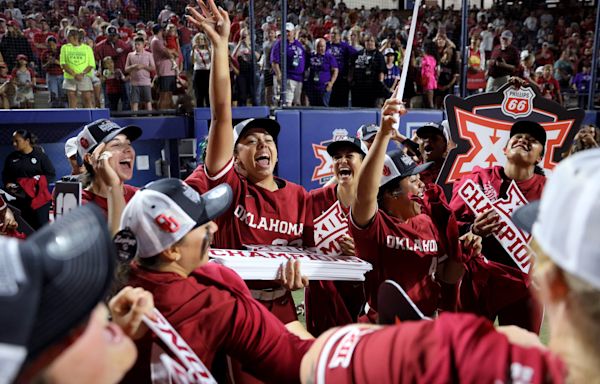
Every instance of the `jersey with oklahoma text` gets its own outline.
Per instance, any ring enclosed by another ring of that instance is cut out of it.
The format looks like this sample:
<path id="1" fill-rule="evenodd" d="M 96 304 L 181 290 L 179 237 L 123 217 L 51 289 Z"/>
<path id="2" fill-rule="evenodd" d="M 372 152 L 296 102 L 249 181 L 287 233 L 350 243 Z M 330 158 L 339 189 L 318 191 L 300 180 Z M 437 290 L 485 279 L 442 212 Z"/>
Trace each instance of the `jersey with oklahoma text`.
<path id="1" fill-rule="evenodd" d="M 351 281 L 311 281 L 309 286 L 305 290 L 306 323 L 307 329 L 312 335 L 317 336 L 332 327 L 349 324 L 357 321 L 359 313 L 364 305 L 364 283 Z M 349 235 L 348 224 L 348 218 L 349 208 L 343 206 L 337 196 L 337 185 L 334 184 L 310 191 L 314 228 L 314 236 L 316 251 L 328 255 L 342 255 L 339 239 L 345 235 Z"/>
<path id="2" fill-rule="evenodd" d="M 293 246 L 312 245 L 310 210 L 308 204 L 309 196 L 302 186 L 276 178 L 279 189 L 273 191 L 269 191 L 252 183 L 235 171 L 233 157 L 224 168 L 213 176 L 207 174 L 203 175 L 196 171 L 185 180 L 192 187 L 204 186 L 203 176 L 207 178 L 209 189 L 223 183 L 228 183 L 232 188 L 234 195 L 233 201 L 229 209 L 214 221 L 220 226 L 214 238 L 213 246 L 217 248 L 242 249 L 244 245 L 289 245 Z"/>
<path id="3" fill-rule="evenodd" d="M 354 239 L 357 256 L 373 265 L 373 270 L 367 274 L 365 283 L 368 305 L 377 312 L 377 294 L 379 285 L 387 279 L 393 280 L 401 286 L 424 314 L 428 316 L 432 315 L 439 305 L 440 287 L 434 276 L 441 258 L 444 254 L 438 232 L 430 217 L 424 214 L 420 214 L 406 221 L 393 217 L 378 209 L 371 223 L 366 228 L 360 228 L 350 219 L 350 232 Z"/>
<path id="4" fill-rule="evenodd" d="M 468 314 L 443 314 L 434 321 L 407 322 L 375 330 L 357 326 L 344 327 L 332 333 L 323 346 L 315 366 L 314 382 L 319 384 L 328 383 L 374 383 L 383 384 L 414 383 L 517 383 L 522 384 L 565 383 L 566 367 L 560 359 L 548 351 L 533 347 L 523 347 L 510 343 L 506 336 L 496 331 L 490 321 Z"/>

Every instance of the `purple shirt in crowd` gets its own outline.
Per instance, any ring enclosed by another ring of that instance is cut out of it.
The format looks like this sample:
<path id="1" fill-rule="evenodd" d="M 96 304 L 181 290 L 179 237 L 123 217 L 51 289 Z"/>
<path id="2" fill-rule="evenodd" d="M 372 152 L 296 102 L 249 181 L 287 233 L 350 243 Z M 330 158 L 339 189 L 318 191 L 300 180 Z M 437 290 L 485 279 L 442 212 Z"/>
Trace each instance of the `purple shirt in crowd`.
<path id="1" fill-rule="evenodd" d="M 287 48 L 287 69 L 286 74 L 288 79 L 303 82 L 305 63 L 305 53 L 304 48 L 298 40 L 294 40 L 292 43 L 288 43 Z M 280 64 L 280 51 L 281 41 L 279 38 L 273 45 L 271 52 L 271 62 L 274 63 Z"/>
<path id="2" fill-rule="evenodd" d="M 332 74 L 331 75 L 332 68 L 338 68 L 338 64 L 334 56 L 326 51 L 324 55 L 320 55 L 315 52 L 313 52 L 310 57 L 309 62 L 309 67 L 307 73 L 308 77 L 306 82 L 309 87 L 318 91 L 325 91 L 327 83 L 331 80 Z"/>
<path id="3" fill-rule="evenodd" d="M 347 43 L 343 41 L 337 44 L 331 42 L 327 42 L 327 52 L 334 56 L 337 62 L 339 70 L 339 74 L 338 77 L 347 77 L 348 68 L 350 64 L 352 58 L 357 52 L 354 48 Z"/>

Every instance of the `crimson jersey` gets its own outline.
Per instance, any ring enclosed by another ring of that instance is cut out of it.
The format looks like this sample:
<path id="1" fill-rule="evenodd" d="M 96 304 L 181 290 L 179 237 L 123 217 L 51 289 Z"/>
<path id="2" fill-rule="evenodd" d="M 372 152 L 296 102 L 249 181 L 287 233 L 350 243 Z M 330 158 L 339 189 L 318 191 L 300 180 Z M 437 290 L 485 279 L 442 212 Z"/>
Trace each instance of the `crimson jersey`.
<path id="1" fill-rule="evenodd" d="M 312 335 L 317 336 L 332 327 L 349 324 L 357 321 L 360 312 L 364 305 L 364 283 L 347 281 L 311 281 L 309 286 L 305 290 L 306 323 L 307 329 Z M 340 255 L 342 252 L 337 240 L 343 236 L 349 234 L 347 217 L 350 209 L 342 206 L 337 197 L 337 185 L 333 184 L 310 191 L 314 224 L 314 235 L 315 245 L 318 252 L 329 255 Z"/>
<path id="2" fill-rule="evenodd" d="M 434 280 L 434 276 L 438 264 L 444 253 L 437 229 L 428 215 L 420 214 L 406 221 L 391 216 L 379 209 L 368 226 L 360 229 L 351 219 L 350 231 L 354 239 L 357 256 L 373 265 L 373 270 L 366 275 L 366 293 L 369 306 L 377 312 L 377 294 L 379 285 L 387 279 L 393 280 L 400 284 L 423 313 L 428 316 L 432 315 L 438 306 L 440 293 L 440 284 Z"/>
<path id="3" fill-rule="evenodd" d="M 509 343 L 506 336 L 496 331 L 490 321 L 467 314 L 442 314 L 436 321 L 408 322 L 375 330 L 362 327 L 342 328 L 331 335 L 323 347 L 317 361 L 314 379 L 314 383 L 376 383 L 380 384 L 415 383 L 522 383 L 564 383 L 566 379 L 566 368 L 560 359 L 546 350 L 533 347 L 523 347 Z"/>
<path id="4" fill-rule="evenodd" d="M 215 220 L 220 228 L 215 235 L 213 244 L 215 248 L 243 249 L 243 245 L 283 245 L 300 246 L 313 244 L 310 213 L 309 195 L 301 186 L 275 177 L 279 190 L 269 191 L 250 182 L 234 170 L 233 159 L 223 169 L 213 177 L 196 171 L 185 180 L 189 185 L 198 190 L 205 186 L 212 188 L 223 183 L 228 183 L 232 188 L 234 196 L 231 206 L 225 213 Z"/>
<path id="5" fill-rule="evenodd" d="M 82 194 L 82 204 L 93 203 L 103 210 L 106 216 L 108 214 L 108 207 L 107 198 L 99 196 L 88 190 L 83 189 Z M 130 185 L 124 184 L 123 187 L 125 202 L 127 203 L 139 189 L 139 188 Z"/>
<path id="6" fill-rule="evenodd" d="M 482 245 L 482 253 L 485 258 L 480 256 L 466 261 L 466 271 L 461 284 L 459 304 L 459 310 L 477 313 L 492 319 L 502 312 L 500 324 L 515 324 L 534 332 L 539 332 L 542 318 L 542 312 L 534 296 L 529 289 L 530 281 L 528 275 L 522 272 L 493 235 L 483 238 Z M 466 233 L 475 219 L 475 215 L 458 193 L 461 186 L 469 179 L 479 185 L 486 196 L 493 202 L 504 196 L 512 180 L 505 175 L 503 167 L 498 166 L 487 168 L 475 167 L 472 173 L 453 185 L 453 195 L 450 205 L 455 212 L 462 233 Z M 528 201 L 540 199 L 546 180 L 545 176 L 535 174 L 530 179 L 522 181 L 515 181 L 518 187 Z"/>
<path id="7" fill-rule="evenodd" d="M 239 361 L 246 370 L 265 382 L 299 382 L 299 370 L 302 357 L 314 340 L 302 340 L 287 331 L 283 324 L 251 297 L 249 292 L 241 278 L 233 271 L 221 265 L 209 263 L 195 270 L 186 278 L 174 273 L 151 271 L 133 263 L 129 284 L 135 287 L 142 287 L 153 294 L 155 307 L 159 310 L 180 334 L 216 377 L 223 377 L 224 372 L 214 371 L 216 362 L 224 352 Z M 126 377 L 124 382 L 139 383 L 150 383 L 151 342 L 158 340 L 156 336 L 149 333 L 137 343 L 139 355 L 135 365 Z"/>

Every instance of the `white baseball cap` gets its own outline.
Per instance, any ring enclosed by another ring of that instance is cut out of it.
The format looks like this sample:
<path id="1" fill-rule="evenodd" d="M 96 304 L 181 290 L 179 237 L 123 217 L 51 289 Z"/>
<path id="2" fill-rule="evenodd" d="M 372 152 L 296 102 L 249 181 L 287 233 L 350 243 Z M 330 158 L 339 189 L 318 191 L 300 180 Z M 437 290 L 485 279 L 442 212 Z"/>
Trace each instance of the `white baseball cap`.
<path id="1" fill-rule="evenodd" d="M 70 158 L 78 153 L 78 141 L 77 137 L 73 137 L 68 139 L 65 143 L 65 154 L 67 158 Z"/>
<path id="2" fill-rule="evenodd" d="M 234 148 L 240 138 L 243 137 L 244 133 L 248 130 L 252 128 L 264 128 L 276 141 L 281 128 L 279 124 L 276 120 L 268 118 L 249 118 L 237 124 L 233 127 L 233 136 Z"/>
<path id="3" fill-rule="evenodd" d="M 233 199 L 233 193 L 230 186 L 224 183 L 201 195 L 180 179 L 166 178 L 148 184 L 134 195 L 125 208 L 122 215 L 119 232 L 114 236 L 114 242 L 117 247 L 119 259 L 130 260 L 136 255 L 141 258 L 153 257 L 173 245 L 193 229 L 218 217 L 228 209 Z"/>
<path id="4" fill-rule="evenodd" d="M 600 289 L 600 149 L 590 149 L 575 154 L 560 162 L 549 177 L 540 200 L 531 203 L 515 211 L 513 219 L 516 225 L 531 233 L 544 252 L 561 268 Z"/>
<path id="5" fill-rule="evenodd" d="M 287 22 L 286 25 L 286 31 L 294 31 L 295 27 L 293 23 L 289 22 Z"/>

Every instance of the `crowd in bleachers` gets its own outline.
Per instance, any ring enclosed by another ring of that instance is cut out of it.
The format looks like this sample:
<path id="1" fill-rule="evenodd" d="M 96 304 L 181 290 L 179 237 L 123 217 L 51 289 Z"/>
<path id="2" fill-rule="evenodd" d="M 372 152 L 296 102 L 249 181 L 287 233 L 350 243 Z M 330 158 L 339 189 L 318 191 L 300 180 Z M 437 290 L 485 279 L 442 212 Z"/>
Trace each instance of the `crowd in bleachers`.
<path id="1" fill-rule="evenodd" d="M 77 105 L 126 110 L 137 108 L 172 109 L 177 103 L 190 105 L 195 98 L 198 107 L 208 105 L 208 76 L 211 60 L 210 48 L 205 37 L 185 21 L 185 0 L 166 4 L 114 0 L 20 1 L 8 0 L 0 4 L 0 54 L 0 95 L 3 108 L 34 108 L 34 92 L 47 88 L 51 107 L 73 107 L 78 99 L 68 100 L 64 81 L 70 77 L 61 66 L 62 47 L 68 44 L 68 30 L 78 29 L 81 43 L 91 46 L 95 67 L 86 72 L 92 83 L 90 96 Z M 286 68 L 280 62 L 281 14 L 278 1 L 254 1 L 255 26 L 250 25 L 248 2 L 223 2 L 232 19 L 230 50 L 235 105 L 366 107 L 380 106 L 400 77 L 411 12 L 373 8 L 349 9 L 344 2 L 305 0 L 289 1 L 285 30 L 289 41 Z M 559 8 L 512 6 L 484 9 L 472 8 L 468 16 L 467 81 L 467 94 L 497 89 L 510 76 L 516 75 L 538 85 L 543 95 L 567 106 L 586 106 L 591 77 L 592 48 L 595 28 L 593 14 L 589 9 L 562 4 Z M 441 108 L 445 94 L 459 94 L 462 56 L 460 50 L 461 21 L 460 10 L 424 7 L 419 16 L 404 96 L 412 107 Z M 135 38 L 143 39 L 142 51 L 151 51 L 155 66 L 141 69 L 126 66 L 128 53 L 135 52 Z M 140 79 L 152 86 L 150 93 L 134 91 L 132 104 L 132 84 L 139 84 Z M 157 26 L 165 28 L 158 38 L 166 50 L 151 48 Z M 285 93 L 280 101 L 280 85 L 285 68 Z M 173 99 L 173 94 L 190 95 Z"/>

